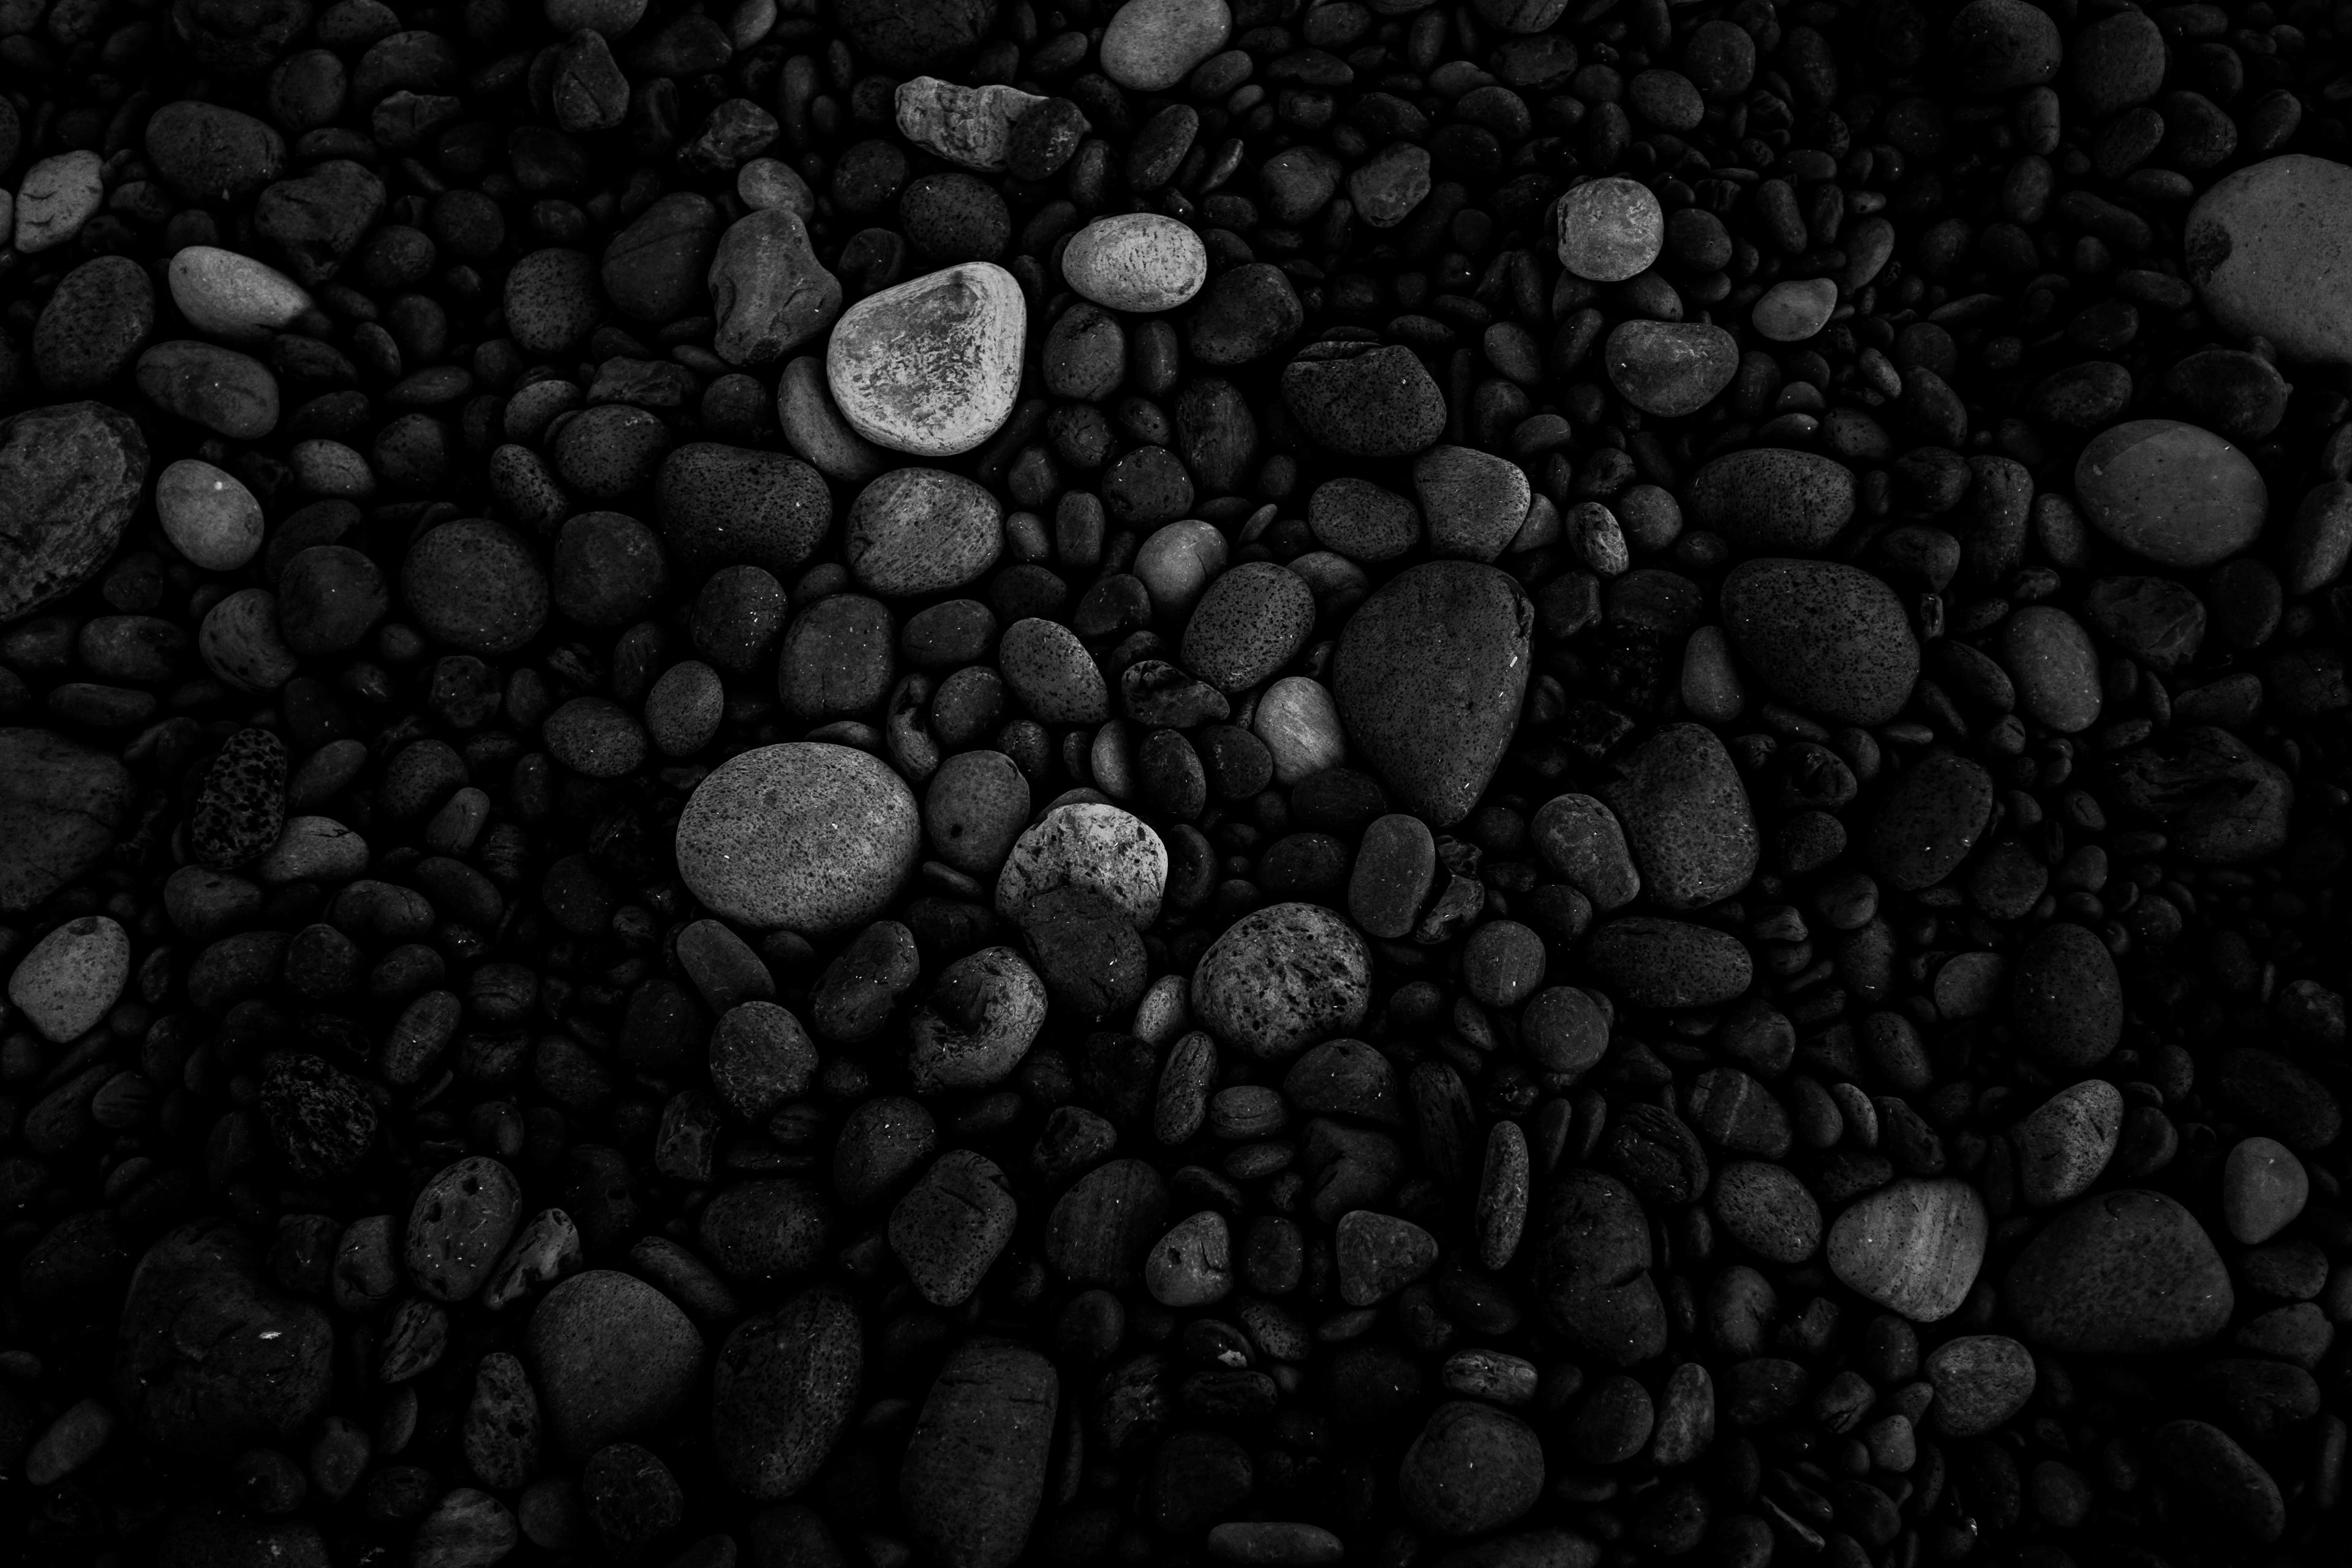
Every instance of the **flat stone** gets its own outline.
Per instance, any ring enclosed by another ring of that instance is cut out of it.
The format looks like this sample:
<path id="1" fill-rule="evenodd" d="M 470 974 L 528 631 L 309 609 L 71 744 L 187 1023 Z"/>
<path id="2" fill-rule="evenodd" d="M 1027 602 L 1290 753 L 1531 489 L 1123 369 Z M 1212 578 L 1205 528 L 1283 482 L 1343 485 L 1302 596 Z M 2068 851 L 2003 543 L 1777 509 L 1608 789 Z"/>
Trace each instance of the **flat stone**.
<path id="1" fill-rule="evenodd" d="M 920 818 L 913 795 L 896 772 L 869 753 L 825 742 L 785 742 L 743 752 L 721 764 L 698 785 L 678 821 L 677 853 L 680 875 L 700 901 L 723 917 L 762 927 L 783 927 L 815 935 L 861 924 L 881 912 L 915 864 L 920 842 Z"/>
<path id="2" fill-rule="evenodd" d="M 1335 1231 L 1333 1246 L 1341 1300 L 1351 1307 L 1366 1307 L 1377 1303 L 1424 1276 L 1436 1263 L 1440 1248 L 1436 1238 L 1418 1225 L 1393 1215 L 1360 1209 L 1341 1215 Z"/>
<path id="3" fill-rule="evenodd" d="M 2019 607 L 2001 624 L 2000 661 L 2013 680 L 2020 707 L 2027 716 L 2060 733 L 2078 734 L 2097 721 L 2104 699 L 2098 652 L 2088 633 L 2071 615 L 2053 605 L 2032 605 Z"/>
<path id="4" fill-rule="evenodd" d="M 2263 1465 L 2217 1426 L 2192 1419 L 2178 1419 L 2158 1426 L 2149 1438 L 2150 1456 L 2185 1497 L 2194 1500 L 2228 1531 L 2263 1544 L 2274 1543 L 2284 1535 L 2287 1521 L 2286 1502 L 2279 1486 Z"/>
<path id="5" fill-rule="evenodd" d="M 168 466 L 156 480 L 154 497 L 159 521 L 173 546 L 195 565 L 212 572 L 233 572 L 249 563 L 261 550 L 265 531 L 262 509 L 249 489 L 233 475 L 198 458 L 182 458 Z"/>
<path id="6" fill-rule="evenodd" d="M 950 457 L 971 450 L 989 439 L 1011 415 L 1020 383 L 1027 305 L 1013 275 L 992 263 L 974 261 L 944 269 L 877 293 L 851 307 L 835 325 L 827 349 L 826 377 L 835 403 L 856 434 L 878 446 L 920 457 Z"/>
<path id="7" fill-rule="evenodd" d="M 974 1150 L 953 1150 L 940 1156 L 892 1209 L 887 1233 L 890 1247 L 921 1298 L 935 1307 L 957 1307 L 969 1300 L 1012 1237 L 1020 1211 L 1003 1171 Z"/>
<path id="8" fill-rule="evenodd" d="M 1208 257 L 1202 240 L 1191 226 L 1160 214 L 1139 213 L 1106 216 L 1093 220 L 1071 238 L 1062 254 L 1062 273 L 1069 287 L 1082 297 L 1107 309 L 1131 313 L 1153 313 L 1175 309 L 1195 297 L 1208 280 Z"/>

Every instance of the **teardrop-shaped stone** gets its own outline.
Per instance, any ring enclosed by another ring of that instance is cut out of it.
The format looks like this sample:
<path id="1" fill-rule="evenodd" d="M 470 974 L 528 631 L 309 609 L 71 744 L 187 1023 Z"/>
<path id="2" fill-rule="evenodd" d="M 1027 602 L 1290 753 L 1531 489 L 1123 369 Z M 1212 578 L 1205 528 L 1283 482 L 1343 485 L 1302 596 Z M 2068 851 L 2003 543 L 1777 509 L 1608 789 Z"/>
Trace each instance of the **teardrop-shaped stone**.
<path id="1" fill-rule="evenodd" d="M 1341 635 L 1332 674 L 1336 701 L 1351 741 L 1403 803 L 1438 826 L 1449 826 L 1465 817 L 1496 772 L 1517 722 L 1528 678 L 1533 605 L 1515 580 L 1494 567 L 1449 560 L 1410 568 L 1381 587 L 1360 607 Z"/>

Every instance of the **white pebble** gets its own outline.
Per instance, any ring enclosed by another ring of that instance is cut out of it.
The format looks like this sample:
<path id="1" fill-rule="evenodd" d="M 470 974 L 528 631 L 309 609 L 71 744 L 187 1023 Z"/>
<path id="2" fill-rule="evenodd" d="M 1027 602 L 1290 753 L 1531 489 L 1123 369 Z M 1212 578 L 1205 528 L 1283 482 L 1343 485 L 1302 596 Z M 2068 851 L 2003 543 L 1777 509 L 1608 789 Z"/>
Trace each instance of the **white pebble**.
<path id="1" fill-rule="evenodd" d="M 1559 201 L 1557 211 L 1557 251 L 1561 263 L 1575 276 L 1595 282 L 1620 282 L 1648 269 L 1662 251 L 1666 220 L 1658 199 L 1646 186 L 1628 178 L 1612 177 L 1591 181 L 1570 191 Z"/>

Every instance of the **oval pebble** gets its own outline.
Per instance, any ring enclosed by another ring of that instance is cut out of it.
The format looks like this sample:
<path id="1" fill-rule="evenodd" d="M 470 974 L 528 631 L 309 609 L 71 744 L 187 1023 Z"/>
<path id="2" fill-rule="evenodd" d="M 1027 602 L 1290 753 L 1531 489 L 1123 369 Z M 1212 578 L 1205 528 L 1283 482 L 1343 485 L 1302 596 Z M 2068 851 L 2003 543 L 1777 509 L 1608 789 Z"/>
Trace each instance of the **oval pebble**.
<path id="1" fill-rule="evenodd" d="M 722 764 L 698 785 L 678 821 L 677 848 L 679 873 L 697 898 L 718 914 L 750 924 L 820 934 L 863 923 L 881 912 L 914 865 L 919 847 L 920 820 L 914 796 L 896 772 L 866 752 L 823 742 L 786 742 L 745 752 Z"/>
<path id="2" fill-rule="evenodd" d="M 2074 492 L 2094 528 L 2124 549 L 2167 566 L 2188 569 L 2210 566 L 2249 547 L 2262 532 L 2269 505 L 2266 484 L 2251 460 L 2229 441 L 2198 426 L 2166 419 L 2141 419 L 2112 426 L 2085 445 L 2074 468 Z"/>
<path id="3" fill-rule="evenodd" d="M 1261 1059 L 1285 1061 L 1319 1040 L 1352 1034 L 1361 1025 L 1370 1000 L 1370 954 L 1353 928 L 1331 911 L 1312 904 L 1286 902 L 1248 914 L 1227 929 L 1202 956 L 1192 980 L 1192 1011 L 1213 1034 Z"/>
<path id="4" fill-rule="evenodd" d="M 1109 310 L 1139 314 L 1165 311 L 1182 306 L 1199 293 L 1208 278 L 1208 255 L 1200 238 L 1191 227 L 1160 214 L 1139 213 L 1096 218 L 1071 238 L 1062 256 L 1061 269 L 1069 287 L 1082 297 Z"/>

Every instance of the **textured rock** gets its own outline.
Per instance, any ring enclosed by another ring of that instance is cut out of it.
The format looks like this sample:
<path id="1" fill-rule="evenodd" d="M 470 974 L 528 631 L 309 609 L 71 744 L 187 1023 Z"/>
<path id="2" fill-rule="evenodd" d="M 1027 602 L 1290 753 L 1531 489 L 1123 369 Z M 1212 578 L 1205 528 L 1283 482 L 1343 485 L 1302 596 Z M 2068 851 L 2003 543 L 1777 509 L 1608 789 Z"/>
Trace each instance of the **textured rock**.
<path id="1" fill-rule="evenodd" d="M 2210 1239 L 2192 1215 L 2171 1197 L 2144 1190 L 2097 1194 L 2057 1216 L 2020 1251 L 2000 1289 L 2005 1310 L 2029 1343 L 2049 1350 L 2092 1355 L 2158 1353 L 2189 1350 L 2216 1337 L 2227 1324 L 2236 1300 L 2227 1270 Z"/>
<path id="2" fill-rule="evenodd" d="M 879 914 L 913 867 L 920 844 L 919 810 L 902 779 L 877 758 L 849 748 L 816 742 L 787 742 L 738 754 L 699 784 L 677 823 L 678 871 L 697 897 L 719 914 L 751 924 L 823 933 L 859 924 Z"/>
<path id="3" fill-rule="evenodd" d="M 5 622 L 64 595 L 89 579 L 112 553 L 139 502 L 148 467 L 148 447 L 135 420 L 101 404 L 82 402 L 35 409 L 0 422 L 0 622 Z"/>
<path id="4" fill-rule="evenodd" d="M 2352 305 L 2340 284 L 2352 277 L 2352 166 L 2314 155 L 2290 153 L 2233 172 L 2206 189 L 2189 211 L 2184 238 L 2189 278 L 2216 320 L 2235 333 L 2263 335 L 2290 359 L 2352 363 Z"/>
<path id="5" fill-rule="evenodd" d="M 884 290 L 853 305 L 835 326 L 827 349 L 826 379 L 842 415 L 859 436 L 883 447 L 923 457 L 949 457 L 973 449 L 996 432 L 1011 413 L 1020 383 L 1026 307 L 1020 287 L 1005 269 L 987 262 L 969 262 Z"/>

